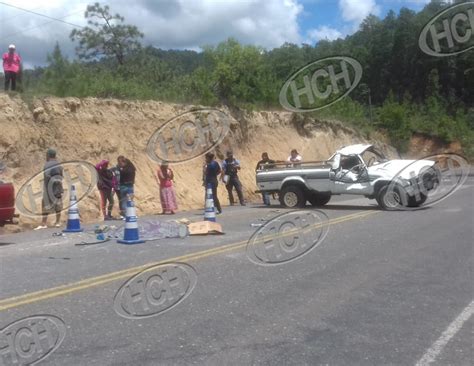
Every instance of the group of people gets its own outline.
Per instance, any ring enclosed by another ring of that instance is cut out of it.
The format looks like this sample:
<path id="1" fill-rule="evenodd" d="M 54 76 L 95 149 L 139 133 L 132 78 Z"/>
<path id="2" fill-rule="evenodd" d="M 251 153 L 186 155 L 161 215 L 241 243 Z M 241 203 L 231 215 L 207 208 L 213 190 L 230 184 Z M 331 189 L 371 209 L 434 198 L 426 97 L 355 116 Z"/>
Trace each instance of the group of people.
<path id="1" fill-rule="evenodd" d="M 116 196 L 118 203 L 121 219 L 125 218 L 128 199 L 133 199 L 136 171 L 134 164 L 127 158 L 121 155 L 117 159 L 117 165 L 111 166 L 109 160 L 102 160 L 95 166 L 98 178 L 97 185 L 100 195 L 100 209 L 104 220 L 111 220 L 115 219 L 112 214 Z M 241 183 L 238 175 L 241 168 L 240 161 L 235 158 L 232 151 L 227 151 L 226 156 L 221 165 L 216 161 L 214 153 L 208 152 L 205 156 L 205 162 L 203 166 L 203 186 L 211 188 L 215 207 L 218 214 L 222 213 L 222 208 L 217 194 L 217 190 L 220 180 L 225 184 L 228 194 L 229 202 L 231 206 L 235 204 L 233 189 L 235 189 L 240 205 L 246 206 Z M 55 149 L 48 149 L 46 156 L 46 162 L 44 166 L 44 175 L 42 209 L 43 218 L 41 223 L 35 230 L 46 228 L 48 214 L 56 213 L 55 227 L 60 227 L 60 214 L 63 208 L 62 203 L 63 188 L 62 183 L 63 169 L 57 160 Z M 161 214 L 174 214 L 178 208 L 175 190 L 173 185 L 174 173 L 167 162 L 162 162 L 156 171 L 156 179 L 159 187 L 162 210 Z M 261 159 L 254 170 L 274 168 L 276 164 L 281 162 L 270 159 L 268 153 L 264 152 Z M 294 148 L 286 161 L 287 165 L 293 166 L 302 163 L 302 157 Z M 262 193 L 264 205 L 270 205 L 270 194 Z"/>
<path id="2" fill-rule="evenodd" d="M 10 44 L 7 52 L 4 53 L 2 57 L 3 63 L 4 76 L 5 80 L 4 85 L 5 91 L 9 90 L 11 84 L 11 90 L 14 91 L 16 90 L 16 82 L 20 72 L 21 58 L 16 52 L 16 48 L 14 44 Z"/>
<path id="3" fill-rule="evenodd" d="M 100 209 L 105 221 L 114 219 L 112 212 L 114 205 L 114 196 L 118 197 L 120 215 L 122 219 L 125 217 L 128 198 L 133 200 L 136 169 L 134 165 L 130 160 L 123 156 L 118 156 L 116 165 L 109 168 L 109 160 L 103 160 L 95 166 L 98 178 L 97 185 L 100 195 Z M 47 228 L 47 218 L 49 214 L 56 214 L 55 226 L 60 227 L 61 212 L 63 208 L 63 195 L 64 191 L 62 183 L 63 173 L 63 168 L 57 159 L 56 152 L 54 149 L 48 149 L 46 156 L 46 161 L 43 171 L 44 178 L 43 185 L 42 208 L 42 222 L 35 230 L 43 229 Z"/>

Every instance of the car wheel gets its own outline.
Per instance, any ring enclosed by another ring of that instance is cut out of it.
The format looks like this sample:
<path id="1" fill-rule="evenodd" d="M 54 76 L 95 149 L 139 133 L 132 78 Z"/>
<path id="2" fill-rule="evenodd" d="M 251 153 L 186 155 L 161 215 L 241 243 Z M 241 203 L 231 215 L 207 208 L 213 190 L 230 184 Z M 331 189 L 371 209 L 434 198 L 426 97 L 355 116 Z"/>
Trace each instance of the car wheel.
<path id="1" fill-rule="evenodd" d="M 329 202 L 331 198 L 331 194 L 329 193 L 313 193 L 309 196 L 308 200 L 311 204 L 313 206 L 323 206 Z"/>
<path id="2" fill-rule="evenodd" d="M 377 202 L 382 209 L 387 210 L 395 210 L 400 208 L 403 206 L 403 202 L 401 194 L 402 190 L 395 186 L 389 190 L 390 185 L 384 185 L 378 192 L 376 198 Z"/>
<path id="3" fill-rule="evenodd" d="M 283 188 L 279 196 L 281 205 L 285 207 L 292 208 L 300 208 L 305 206 L 306 200 L 304 196 L 303 190 L 297 186 L 290 185 Z"/>

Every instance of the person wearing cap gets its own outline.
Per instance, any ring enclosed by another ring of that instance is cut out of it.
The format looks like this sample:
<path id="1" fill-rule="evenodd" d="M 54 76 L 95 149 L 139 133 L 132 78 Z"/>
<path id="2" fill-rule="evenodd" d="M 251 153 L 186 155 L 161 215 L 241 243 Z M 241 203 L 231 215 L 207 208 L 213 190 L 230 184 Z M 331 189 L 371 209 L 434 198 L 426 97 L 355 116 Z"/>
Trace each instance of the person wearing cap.
<path id="1" fill-rule="evenodd" d="M 63 210 L 62 198 L 64 190 L 62 185 L 63 173 L 63 168 L 57 160 L 56 157 L 56 151 L 53 149 L 48 149 L 46 155 L 46 162 L 44 166 L 43 199 L 42 197 L 42 222 L 35 230 L 43 229 L 47 228 L 47 218 L 49 214 L 55 212 L 56 214 L 56 218 L 55 227 L 60 227 L 60 219 L 62 208 Z"/>
<path id="2" fill-rule="evenodd" d="M 98 174 L 98 179 L 97 186 L 100 194 L 101 202 L 101 210 L 104 220 L 113 220 L 112 211 L 114 203 L 114 175 L 112 171 L 108 168 L 109 161 L 104 159 L 99 163 L 95 166 Z"/>
<path id="3" fill-rule="evenodd" d="M 234 199 L 232 191 L 235 186 L 240 204 L 243 206 L 245 206 L 242 190 L 242 185 L 240 181 L 238 176 L 238 172 L 241 168 L 238 160 L 234 158 L 232 151 L 227 151 L 226 155 L 227 157 L 223 162 L 222 166 L 223 168 L 222 177 L 225 184 L 228 192 L 229 200 L 231 207 L 234 203 Z"/>
<path id="4" fill-rule="evenodd" d="M 3 60 L 3 66 L 5 78 L 5 91 L 8 91 L 11 83 L 11 90 L 14 91 L 16 90 L 16 81 L 17 77 L 20 72 L 20 68 L 21 60 L 20 56 L 15 52 L 16 48 L 14 44 L 10 44 L 8 52 L 4 53 L 2 58 Z"/>

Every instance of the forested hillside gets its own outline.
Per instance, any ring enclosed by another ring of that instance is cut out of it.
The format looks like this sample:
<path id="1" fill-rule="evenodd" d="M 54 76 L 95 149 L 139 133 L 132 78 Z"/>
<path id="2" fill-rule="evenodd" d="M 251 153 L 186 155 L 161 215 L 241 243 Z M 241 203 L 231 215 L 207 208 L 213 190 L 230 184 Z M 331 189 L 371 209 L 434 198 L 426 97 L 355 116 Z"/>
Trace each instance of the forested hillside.
<path id="1" fill-rule="evenodd" d="M 474 50 L 450 57 L 434 57 L 421 52 L 418 43 L 419 34 L 427 22 L 447 5 L 438 0 L 434 0 L 418 13 L 404 8 L 397 14 L 391 12 L 383 19 L 371 15 L 365 19 L 357 32 L 345 38 L 332 41 L 321 41 L 314 45 L 285 44 L 278 48 L 269 50 L 250 45 L 243 45 L 233 39 L 224 40 L 216 46 L 203 46 L 202 52 L 157 49 L 152 47 L 138 47 L 122 61 L 112 57 L 104 57 L 97 60 L 68 60 L 61 54 L 61 45 L 57 45 L 48 58 L 49 66 L 25 71 L 22 82 L 22 94 L 25 99 L 43 95 L 84 97 L 89 96 L 140 99 L 154 99 L 171 102 L 200 104 L 209 106 L 224 105 L 249 109 L 281 109 L 278 96 L 282 86 L 290 75 L 308 63 L 330 56 L 349 56 L 357 60 L 364 67 L 361 83 L 348 97 L 328 108 L 309 114 L 313 117 L 326 117 L 337 118 L 357 128 L 367 135 L 376 130 L 386 131 L 394 144 L 403 151 L 412 133 L 417 132 L 438 137 L 447 142 L 456 140 L 461 142 L 467 156 L 474 156 L 472 144 L 474 137 Z"/>

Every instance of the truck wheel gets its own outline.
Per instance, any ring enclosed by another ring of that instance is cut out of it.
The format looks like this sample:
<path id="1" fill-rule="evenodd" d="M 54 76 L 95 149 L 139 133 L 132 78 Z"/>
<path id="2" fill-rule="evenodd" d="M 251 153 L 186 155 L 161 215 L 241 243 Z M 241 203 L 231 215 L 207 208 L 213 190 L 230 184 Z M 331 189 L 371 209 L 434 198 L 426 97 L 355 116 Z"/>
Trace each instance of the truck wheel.
<path id="1" fill-rule="evenodd" d="M 297 186 L 291 185 L 284 187 L 281 191 L 279 195 L 280 202 L 282 206 L 290 208 L 297 208 L 295 207 L 301 208 L 305 206 L 306 200 L 303 193 L 302 189 Z"/>
<path id="2" fill-rule="evenodd" d="M 397 187 L 393 187 L 393 189 L 388 189 L 390 185 L 385 185 L 377 192 L 376 199 L 378 204 L 382 209 L 387 210 L 395 210 L 400 208 L 403 206 L 403 202 L 401 194 L 401 190 Z"/>
<path id="3" fill-rule="evenodd" d="M 331 194 L 329 193 L 313 193 L 309 196 L 308 200 L 311 204 L 313 206 L 323 206 L 328 203 L 331 198 Z"/>

